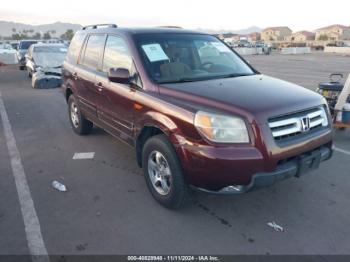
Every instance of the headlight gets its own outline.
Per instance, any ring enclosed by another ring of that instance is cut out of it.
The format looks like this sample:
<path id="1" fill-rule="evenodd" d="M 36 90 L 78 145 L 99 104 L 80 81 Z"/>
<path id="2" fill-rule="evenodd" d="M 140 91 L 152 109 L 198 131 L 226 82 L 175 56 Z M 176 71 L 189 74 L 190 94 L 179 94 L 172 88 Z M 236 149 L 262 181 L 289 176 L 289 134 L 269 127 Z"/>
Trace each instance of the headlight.
<path id="1" fill-rule="evenodd" d="M 194 124 L 200 133 L 205 136 L 209 140 L 214 142 L 223 143 L 249 143 L 249 137 L 246 125 L 244 121 L 239 117 L 209 113 L 201 111 L 198 111 L 195 116 Z"/>
<path id="2" fill-rule="evenodd" d="M 322 105 L 321 110 L 322 127 L 323 125 L 324 127 L 329 125 L 328 121 L 328 117 L 330 114 L 330 110 L 327 103 L 326 103 L 324 108 Z"/>

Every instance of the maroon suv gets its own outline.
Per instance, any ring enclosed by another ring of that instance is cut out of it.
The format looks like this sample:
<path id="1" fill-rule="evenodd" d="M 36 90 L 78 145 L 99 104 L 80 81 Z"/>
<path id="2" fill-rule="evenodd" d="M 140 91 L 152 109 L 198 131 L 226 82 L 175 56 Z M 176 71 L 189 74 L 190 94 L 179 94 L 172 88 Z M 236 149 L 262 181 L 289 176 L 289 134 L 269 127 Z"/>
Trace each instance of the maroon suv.
<path id="1" fill-rule="evenodd" d="M 143 169 L 147 185 L 154 198 L 164 206 L 175 209 L 185 202 L 190 187 L 208 192 L 222 194 L 234 194 L 246 192 L 259 187 L 272 185 L 277 181 L 292 177 L 299 177 L 306 172 L 318 168 L 320 163 L 330 158 L 332 154 L 332 136 L 331 121 L 325 100 L 318 94 L 293 84 L 260 74 L 241 57 L 215 37 L 207 34 L 179 29 L 160 28 L 148 29 L 133 29 L 119 28 L 115 25 L 96 25 L 85 27 L 76 33 L 71 43 L 63 68 L 64 83 L 63 89 L 69 108 L 69 117 L 73 130 L 80 135 L 88 134 L 95 124 L 135 148 L 137 162 Z"/>

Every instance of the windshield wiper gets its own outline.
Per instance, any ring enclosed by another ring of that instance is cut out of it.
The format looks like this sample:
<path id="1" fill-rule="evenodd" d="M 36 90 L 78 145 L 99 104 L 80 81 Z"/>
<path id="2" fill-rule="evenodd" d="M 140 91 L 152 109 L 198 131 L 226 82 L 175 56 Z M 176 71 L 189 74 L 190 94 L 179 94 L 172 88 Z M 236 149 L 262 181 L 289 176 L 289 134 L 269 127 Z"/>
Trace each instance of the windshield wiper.
<path id="1" fill-rule="evenodd" d="M 237 77 L 255 75 L 253 74 L 245 74 L 241 73 L 241 74 L 236 73 L 232 73 L 232 74 L 220 76 L 211 76 L 196 78 L 181 78 L 173 80 L 165 81 L 158 81 L 159 84 L 174 83 L 181 83 L 190 82 L 203 81 L 216 79 L 227 78 L 232 78 Z"/>
<path id="2" fill-rule="evenodd" d="M 178 79 L 166 81 L 158 81 L 159 84 L 174 83 L 179 83 L 192 82 L 199 81 L 202 79 L 194 78 L 180 78 Z"/>
<path id="3" fill-rule="evenodd" d="M 240 73 L 242 74 L 236 73 L 231 73 L 233 74 L 223 75 L 225 76 L 220 76 L 220 78 L 232 78 L 237 77 L 248 76 L 255 75 L 253 74 L 248 74 Z"/>

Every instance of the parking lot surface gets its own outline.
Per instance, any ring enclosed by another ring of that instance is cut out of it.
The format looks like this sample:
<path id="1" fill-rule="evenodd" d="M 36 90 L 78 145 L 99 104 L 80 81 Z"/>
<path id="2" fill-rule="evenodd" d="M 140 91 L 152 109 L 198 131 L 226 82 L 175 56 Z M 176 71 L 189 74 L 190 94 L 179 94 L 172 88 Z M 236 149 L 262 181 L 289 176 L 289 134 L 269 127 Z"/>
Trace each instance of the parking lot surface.
<path id="1" fill-rule="evenodd" d="M 66 103 L 59 89 L 33 90 L 25 71 L 20 71 L 15 67 L 0 67 L 0 88 L 1 96 L 15 140 L 40 227 L 45 248 L 50 255 L 59 254 L 350 254 L 350 178 L 349 174 L 350 160 L 350 130 L 335 132 L 335 144 L 338 149 L 331 160 L 322 164 L 319 170 L 302 177 L 280 182 L 272 187 L 237 196 L 216 196 L 195 192 L 185 209 L 175 211 L 167 210 L 155 202 L 148 191 L 141 170 L 136 166 L 135 151 L 96 127 L 90 136 L 76 136 L 69 125 Z M 21 187 L 16 186 L 8 145 L 9 141 L 5 134 L 4 121 L 0 121 L 0 254 L 29 254 L 27 235 L 31 228 L 24 228 L 27 222 L 21 209 L 24 200 L 19 198 Z M 319 81 L 327 81 L 329 73 L 336 72 L 350 73 L 350 57 L 318 53 L 309 55 L 284 56 L 280 55 L 246 57 L 250 63 L 263 73 L 284 79 L 315 90 Z M 95 152 L 94 159 L 73 160 L 73 155 L 80 152 Z M 68 192 L 60 192 L 52 188 L 51 184 L 56 179 L 67 186 Z M 284 232 L 277 232 L 266 224 L 273 221 L 284 228 Z"/>

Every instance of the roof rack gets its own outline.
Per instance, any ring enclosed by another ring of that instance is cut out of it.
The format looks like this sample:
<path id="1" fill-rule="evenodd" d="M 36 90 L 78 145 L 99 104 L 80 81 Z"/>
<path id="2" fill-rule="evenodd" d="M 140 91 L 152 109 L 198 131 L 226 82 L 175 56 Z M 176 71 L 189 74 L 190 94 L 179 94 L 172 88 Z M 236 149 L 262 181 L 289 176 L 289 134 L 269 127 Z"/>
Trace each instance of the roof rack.
<path id="1" fill-rule="evenodd" d="M 104 27 L 117 28 L 117 25 L 115 24 L 94 24 L 96 25 L 91 25 L 85 26 L 81 29 L 84 30 L 85 30 L 89 28 L 93 29 L 97 29 L 99 27 Z"/>

